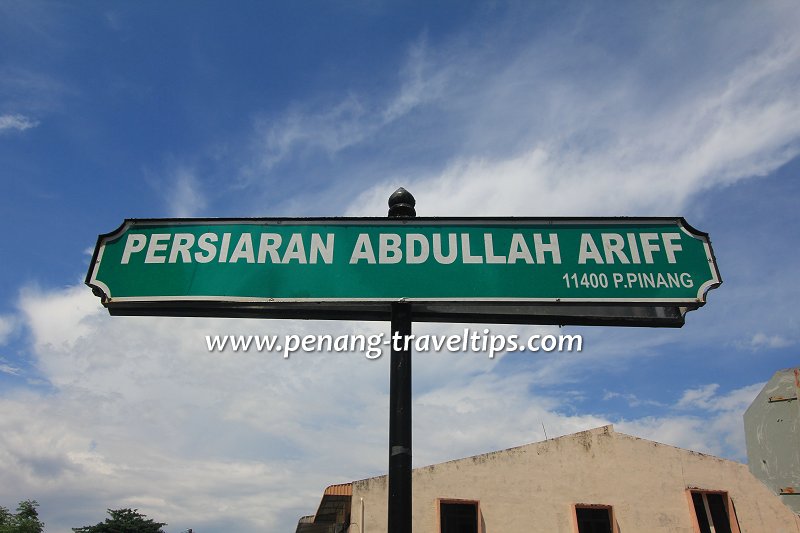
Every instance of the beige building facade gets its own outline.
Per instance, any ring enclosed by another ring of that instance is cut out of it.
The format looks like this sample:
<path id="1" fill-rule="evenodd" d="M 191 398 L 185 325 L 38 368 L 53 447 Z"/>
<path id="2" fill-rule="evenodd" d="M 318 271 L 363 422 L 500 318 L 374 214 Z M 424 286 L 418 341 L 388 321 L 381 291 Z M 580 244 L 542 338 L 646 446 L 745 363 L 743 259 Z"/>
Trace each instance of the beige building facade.
<path id="1" fill-rule="evenodd" d="M 518 447 L 415 469 L 413 473 L 413 533 L 645 533 L 658 532 L 703 533 L 800 533 L 800 519 L 740 463 L 666 445 L 615 432 L 612 426 L 604 427 Z M 350 493 L 346 506 L 339 497 L 339 513 L 326 512 L 328 517 L 336 516 L 337 524 L 306 517 L 306 525 L 298 524 L 298 532 L 384 533 L 387 529 L 387 477 L 380 476 L 333 487 L 337 494 Z M 319 509 L 330 509 L 331 503 L 324 497 Z"/>

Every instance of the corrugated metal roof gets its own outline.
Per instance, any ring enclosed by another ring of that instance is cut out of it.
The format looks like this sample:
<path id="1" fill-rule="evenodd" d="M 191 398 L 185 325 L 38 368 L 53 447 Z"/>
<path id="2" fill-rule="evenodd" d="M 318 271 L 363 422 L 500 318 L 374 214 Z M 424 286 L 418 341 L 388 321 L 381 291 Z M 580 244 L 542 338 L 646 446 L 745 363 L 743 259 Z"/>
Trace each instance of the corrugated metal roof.
<path id="1" fill-rule="evenodd" d="M 346 483 L 344 484 L 340 484 L 332 485 L 326 488 L 323 495 L 336 496 L 352 496 L 352 483 Z"/>

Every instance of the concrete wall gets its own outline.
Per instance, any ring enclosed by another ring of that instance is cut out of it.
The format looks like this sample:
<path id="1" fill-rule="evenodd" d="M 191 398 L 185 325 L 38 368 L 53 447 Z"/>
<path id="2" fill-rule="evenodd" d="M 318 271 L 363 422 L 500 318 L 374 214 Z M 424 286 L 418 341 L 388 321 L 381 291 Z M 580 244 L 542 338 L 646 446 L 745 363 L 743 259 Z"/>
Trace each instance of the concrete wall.
<path id="1" fill-rule="evenodd" d="M 797 399 L 800 387 L 800 369 L 789 369 L 777 372 L 764 387 L 744 415 L 748 462 L 751 472 L 776 494 L 787 493 L 781 496 L 784 503 L 796 513 L 800 513 L 800 400 Z M 792 490 L 796 494 L 788 494 Z"/>
<path id="2" fill-rule="evenodd" d="M 416 469 L 413 473 L 413 533 L 438 533 L 438 498 L 479 501 L 484 533 L 574 533 L 573 508 L 575 504 L 601 504 L 613 506 L 615 522 L 620 533 L 694 532 L 693 516 L 687 493 L 689 487 L 728 492 L 734 504 L 742 532 L 800 533 L 800 520 L 741 464 L 616 433 L 610 426 L 520 447 Z M 387 479 L 383 476 L 353 483 L 352 521 L 360 524 L 351 527 L 351 533 L 380 533 L 386 531 Z M 360 523 L 360 505 L 362 497 L 365 505 L 364 529 Z"/>

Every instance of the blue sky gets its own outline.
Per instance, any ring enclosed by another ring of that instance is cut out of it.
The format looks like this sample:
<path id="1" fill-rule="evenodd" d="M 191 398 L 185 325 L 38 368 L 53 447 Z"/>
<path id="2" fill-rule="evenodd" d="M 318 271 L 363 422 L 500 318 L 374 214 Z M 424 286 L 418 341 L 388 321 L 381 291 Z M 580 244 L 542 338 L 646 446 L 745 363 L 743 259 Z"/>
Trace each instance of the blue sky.
<path id="1" fill-rule="evenodd" d="M 97 235 L 113 230 L 127 217 L 218 216 L 385 216 L 387 196 L 401 185 L 416 195 L 419 215 L 538 216 L 685 216 L 692 225 L 710 234 L 724 282 L 680 329 L 564 328 L 584 335 L 584 352 L 546 355 L 422 354 L 414 362 L 414 463 L 420 465 L 527 443 L 549 437 L 613 423 L 619 431 L 740 461 L 745 459 L 741 414 L 775 370 L 798 365 L 797 283 L 800 186 L 800 12 L 793 3 L 616 3 L 612 7 L 570 2 L 285 2 L 0 2 L 0 216 L 3 221 L 0 306 L 0 506 L 13 507 L 24 498 L 38 499 L 48 532 L 99 522 L 106 508 L 134 507 L 169 525 L 166 531 L 293 531 L 299 515 L 314 513 L 324 486 L 385 473 L 387 465 L 388 358 L 369 361 L 359 354 L 304 354 L 286 360 L 262 354 L 208 354 L 205 334 L 364 333 L 388 331 L 387 323 L 110 317 L 82 282 Z M 493 331 L 526 335 L 555 329 L 493 325 Z M 458 333 L 464 326 L 417 324 L 417 332 Z"/>

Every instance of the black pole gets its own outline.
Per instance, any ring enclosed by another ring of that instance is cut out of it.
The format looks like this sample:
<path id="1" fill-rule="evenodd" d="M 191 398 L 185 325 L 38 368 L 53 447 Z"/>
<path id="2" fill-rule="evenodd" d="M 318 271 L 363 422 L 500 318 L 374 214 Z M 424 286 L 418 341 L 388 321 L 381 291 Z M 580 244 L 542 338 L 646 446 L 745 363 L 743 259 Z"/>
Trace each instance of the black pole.
<path id="1" fill-rule="evenodd" d="M 411 533 L 412 503 L 412 455 L 411 390 L 411 348 L 405 345 L 405 341 L 411 333 L 411 304 L 404 302 L 393 302 L 391 308 L 391 318 L 392 340 L 390 368 L 389 458 L 388 489 L 388 533 Z M 404 188 L 400 188 L 389 197 L 389 217 L 416 217 L 414 197 Z"/>

